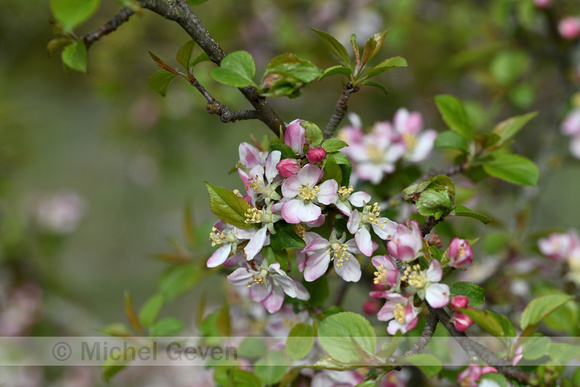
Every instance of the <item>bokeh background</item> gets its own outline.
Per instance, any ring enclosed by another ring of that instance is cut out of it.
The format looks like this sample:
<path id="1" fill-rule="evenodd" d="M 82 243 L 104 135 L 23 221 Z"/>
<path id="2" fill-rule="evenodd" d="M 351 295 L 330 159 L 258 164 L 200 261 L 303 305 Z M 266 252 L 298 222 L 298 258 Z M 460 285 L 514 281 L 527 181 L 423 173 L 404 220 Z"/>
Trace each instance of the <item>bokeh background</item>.
<path id="1" fill-rule="evenodd" d="M 64 73 L 58 52 L 49 57 L 44 47 L 53 37 L 48 0 L 15 1 L 0 0 L 0 289 L 2 294 L 0 328 L 5 335 L 91 335 L 108 323 L 125 320 L 123 292 L 129 291 L 138 306 L 154 292 L 159 275 L 167 265 L 155 256 L 172 248 L 172 240 L 183 240 L 182 220 L 186 204 L 202 228 L 213 222 L 203 181 L 232 189 L 243 187 L 236 174 L 228 174 L 238 159 L 238 143 L 271 134 L 261 122 L 221 123 L 217 117 L 206 114 L 204 98 L 185 82 L 174 81 L 164 98 L 149 88 L 148 77 L 158 69 L 148 54 L 149 50 L 176 67 L 175 53 L 189 38 L 179 27 L 145 10 L 90 48 L 88 74 Z M 346 43 L 353 32 L 362 44 L 372 34 L 391 27 L 379 57 L 404 56 L 410 67 L 387 72 L 379 79 L 390 90 L 387 96 L 377 89 L 364 89 L 352 96 L 349 111 L 358 113 L 366 127 L 391 118 L 400 106 L 423 113 L 427 128 L 445 130 L 431 97 L 450 93 L 464 100 L 477 130 L 487 131 L 503 118 L 532 111 L 540 113 L 517 138 L 514 150 L 540 163 L 542 173 L 539 188 L 522 188 L 489 179 L 476 187 L 482 194 L 477 206 L 497 219 L 496 233 L 510 233 L 527 216 L 527 232 L 578 227 L 580 170 L 568 150 L 568 138 L 559 135 L 559 123 L 571 105 L 577 87 L 578 44 L 563 39 L 553 32 L 553 23 L 566 14 L 580 15 L 578 2 L 562 2 L 547 11 L 538 10 L 531 0 L 450 1 L 422 0 L 388 1 L 350 0 L 346 1 L 302 0 L 276 2 L 264 0 L 210 0 L 194 8 L 214 37 L 227 52 L 244 49 L 253 54 L 260 72 L 274 56 L 290 51 L 324 69 L 336 61 L 310 28 L 328 31 Z M 339 76 L 308 85 L 300 99 L 271 101 L 285 122 L 301 117 L 325 127 L 342 87 Z M 219 100 L 232 108 L 248 108 L 248 104 L 235 89 L 218 84 L 209 77 L 210 62 L 195 68 L 198 79 Z M 192 323 L 199 291 L 186 293 L 175 305 L 168 306 L 169 313 Z M 97 28 L 121 8 L 114 1 L 103 1 L 97 14 L 78 31 L 79 35 Z M 209 302 L 220 303 L 222 274 L 204 279 L 200 289 L 210 289 Z M 453 155 L 438 150 L 424 165 L 424 170 L 450 166 Z M 502 193 L 501 200 L 485 198 L 484 193 Z M 206 260 L 203 250 L 193 258 Z"/>

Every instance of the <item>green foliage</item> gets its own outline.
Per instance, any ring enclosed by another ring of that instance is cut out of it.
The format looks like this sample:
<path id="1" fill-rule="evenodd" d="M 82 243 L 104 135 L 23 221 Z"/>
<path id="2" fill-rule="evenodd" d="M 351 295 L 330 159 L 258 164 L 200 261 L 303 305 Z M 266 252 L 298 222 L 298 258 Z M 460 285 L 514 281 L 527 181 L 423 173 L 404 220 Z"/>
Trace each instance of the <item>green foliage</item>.
<path id="1" fill-rule="evenodd" d="M 290 98 L 294 98 L 300 95 L 299 89 L 321 76 L 322 71 L 311 62 L 299 59 L 295 54 L 284 54 L 273 58 L 268 65 L 266 71 L 263 76 L 259 92 L 261 96 L 268 97 L 278 97 L 287 96 Z"/>
<path id="2" fill-rule="evenodd" d="M 250 208 L 251 207 L 247 201 L 228 190 L 224 188 L 214 186 L 207 182 L 204 182 L 210 197 L 210 208 L 212 211 L 219 219 L 236 227 L 247 229 L 249 229 L 253 227 L 245 222 L 245 216 Z"/>
<path id="3" fill-rule="evenodd" d="M 305 137 L 307 142 L 313 146 L 317 146 L 321 144 L 323 139 L 322 131 L 320 129 L 317 125 L 311 122 L 307 121 L 303 121 L 299 123 L 305 130 Z"/>
<path id="4" fill-rule="evenodd" d="M 433 355 L 425 354 L 418 354 L 410 356 L 401 359 L 405 364 L 409 364 L 415 366 L 421 370 L 427 377 L 433 377 L 441 371 L 442 367 L 441 361 Z"/>
<path id="5" fill-rule="evenodd" d="M 516 332 L 512 323 L 504 316 L 497 314 L 497 313 L 487 309 L 485 311 L 463 308 L 459 308 L 460 311 L 469 317 L 481 328 L 495 337 L 516 337 Z"/>
<path id="6" fill-rule="evenodd" d="M 297 235 L 293 225 L 280 222 L 275 225 L 276 233 L 270 236 L 270 242 L 273 249 L 279 251 L 289 249 L 300 249 L 304 248 L 306 244 L 305 244 L 304 240 Z"/>
<path id="7" fill-rule="evenodd" d="M 454 132 L 458 134 L 466 140 L 471 140 L 473 137 L 474 131 L 466 111 L 462 103 L 456 97 L 449 95 L 439 95 L 434 98 L 437 107 L 443 119 L 449 128 Z"/>
<path id="8" fill-rule="evenodd" d="M 466 296 L 469 300 L 468 306 L 472 307 L 476 307 L 482 305 L 485 300 L 485 290 L 477 285 L 469 282 L 455 282 L 450 288 L 450 293 L 453 295 L 462 295 Z"/>
<path id="9" fill-rule="evenodd" d="M 459 205 L 454 208 L 454 209 L 451 215 L 454 216 L 463 217 L 467 217 L 475 219 L 480 221 L 485 224 L 488 224 L 491 220 L 492 219 L 485 215 L 475 211 L 471 210 L 466 207 Z"/>
<path id="10" fill-rule="evenodd" d="M 156 320 L 162 308 L 164 303 L 164 298 L 160 293 L 151 297 L 142 307 L 139 312 L 139 320 L 142 326 L 147 328 L 152 326 Z"/>
<path id="11" fill-rule="evenodd" d="M 293 327 L 288 336 L 286 343 L 286 351 L 290 359 L 295 360 L 305 358 L 311 350 L 315 343 L 314 329 L 311 325 L 300 323 Z"/>
<path id="12" fill-rule="evenodd" d="M 72 32 L 72 30 L 90 18 L 97 10 L 100 4 L 100 0 L 85 0 L 81 1 L 75 0 L 50 0 L 50 7 L 53 14 L 58 23 L 62 26 L 63 31 L 66 33 Z"/>
<path id="13" fill-rule="evenodd" d="M 348 146 L 349 145 L 345 142 L 341 140 L 335 138 L 331 138 L 329 139 L 328 139 L 323 142 L 321 147 L 328 153 L 336 152 L 337 151 L 343 148 Z"/>
<path id="14" fill-rule="evenodd" d="M 449 130 L 439 133 L 434 143 L 434 147 L 440 149 L 456 149 L 464 153 L 468 153 L 468 148 L 467 143 L 464 137 L 453 131 Z"/>
<path id="15" fill-rule="evenodd" d="M 258 358 L 262 356 L 268 351 L 267 344 L 262 338 L 256 337 L 246 337 L 240 344 L 237 350 L 237 354 L 242 357 L 250 359 Z"/>
<path id="16" fill-rule="evenodd" d="M 313 28 L 313 31 L 320 37 L 323 42 L 337 58 L 341 60 L 343 64 L 347 67 L 349 66 L 351 61 L 350 56 L 347 51 L 346 48 L 331 35 L 323 31 L 317 30 Z"/>
<path id="17" fill-rule="evenodd" d="M 369 77 L 373 77 L 387 71 L 397 68 L 404 67 L 408 67 L 408 63 L 403 57 L 398 56 L 396 57 L 388 58 L 382 62 L 366 71 L 366 75 Z"/>
<path id="18" fill-rule="evenodd" d="M 71 69 L 86 73 L 87 69 L 87 51 L 86 47 L 84 43 L 81 39 L 77 39 L 70 44 L 65 47 L 61 54 L 61 57 L 66 70 Z"/>
<path id="19" fill-rule="evenodd" d="M 324 173 L 323 177 L 321 181 L 324 181 L 333 179 L 337 182 L 340 187 L 343 181 L 342 170 L 336 161 L 334 154 L 328 154 L 326 160 L 325 159 Z"/>
<path id="20" fill-rule="evenodd" d="M 156 91 L 163 96 L 165 96 L 167 92 L 168 87 L 175 77 L 175 74 L 166 70 L 159 70 L 151 75 L 149 82 L 151 88 Z"/>
<path id="21" fill-rule="evenodd" d="M 263 383 L 261 379 L 253 373 L 246 371 L 238 369 L 226 369 L 224 366 L 222 372 L 217 372 L 223 367 L 217 367 L 214 376 L 216 383 L 221 386 L 252 387 L 262 387 Z"/>
<path id="22" fill-rule="evenodd" d="M 370 355 L 374 354 L 376 346 L 376 338 L 374 330 L 368 321 L 362 316 L 358 314 L 350 312 L 343 312 L 328 317 L 321 322 L 318 331 L 319 342 L 332 358 L 343 363 L 352 363 L 363 360 Z"/>
<path id="23" fill-rule="evenodd" d="M 322 276 L 314 281 L 310 282 L 303 282 L 303 284 L 310 294 L 309 304 L 313 306 L 320 307 L 325 302 L 329 295 L 329 286 L 328 281 L 326 276 Z"/>
<path id="24" fill-rule="evenodd" d="M 507 141 L 511 140 L 527 123 L 536 116 L 537 116 L 537 112 L 533 112 L 524 115 L 512 117 L 497 124 L 491 133 L 498 135 L 498 139 L 497 143 L 493 144 L 497 147 L 504 145 Z"/>
<path id="25" fill-rule="evenodd" d="M 560 294 L 553 295 L 549 295 L 540 297 L 533 300 L 528 304 L 521 316 L 520 325 L 523 330 L 525 330 L 529 327 L 535 327 L 544 318 L 566 303 L 574 298 L 573 296 Z"/>
<path id="26" fill-rule="evenodd" d="M 287 360 L 283 354 L 279 352 L 268 352 L 265 356 L 257 361 L 254 366 L 254 373 L 266 384 L 275 384 L 281 381 L 286 372 L 286 365 Z"/>
<path id="27" fill-rule="evenodd" d="M 256 66 L 251 54 L 245 51 L 236 51 L 227 55 L 221 62 L 219 68 L 210 69 L 210 75 L 217 81 L 224 84 L 235 87 L 240 88 L 251 86 L 257 87 L 253 80 L 256 72 Z"/>
<path id="28" fill-rule="evenodd" d="M 445 175 L 438 175 L 420 183 L 413 184 L 403 190 L 403 198 L 414 202 L 419 213 L 424 216 L 433 216 L 437 219 L 446 216 L 452 211 L 455 199 L 455 187 L 451 179 Z"/>
<path id="29" fill-rule="evenodd" d="M 138 350 L 138 347 L 135 345 L 131 345 L 126 348 L 112 349 L 111 352 L 103 364 L 102 373 L 104 381 L 108 383 L 111 379 L 114 376 L 126 367 L 130 363 L 132 358 L 131 355 L 132 352 Z"/>
<path id="30" fill-rule="evenodd" d="M 550 338 L 539 335 L 537 336 L 534 335 L 523 342 L 522 347 L 522 354 L 524 359 L 529 360 L 536 360 L 546 355 L 551 346 L 551 342 Z"/>
<path id="31" fill-rule="evenodd" d="M 532 161 L 522 156 L 511 154 L 494 155 L 493 161 L 486 161 L 483 167 L 486 173 L 490 175 L 515 184 L 536 186 L 539 179 L 539 169 Z"/>
<path id="32" fill-rule="evenodd" d="M 158 321 L 151 326 L 150 333 L 152 337 L 156 337 L 171 336 L 175 335 L 182 331 L 184 327 L 184 323 L 180 320 L 176 318 L 171 317 L 167 317 Z"/>
<path id="33" fill-rule="evenodd" d="M 167 268 L 160 278 L 158 286 L 159 292 L 167 303 L 173 300 L 177 297 L 197 284 L 201 277 L 201 271 L 198 265 L 192 264 L 178 264 Z"/>
<path id="34" fill-rule="evenodd" d="M 508 385 L 506 378 L 503 375 L 496 372 L 493 372 L 482 375 L 478 381 L 479 383 L 479 381 L 483 382 L 484 380 L 488 380 L 496 384 L 497 386 L 502 387 L 507 387 Z"/>

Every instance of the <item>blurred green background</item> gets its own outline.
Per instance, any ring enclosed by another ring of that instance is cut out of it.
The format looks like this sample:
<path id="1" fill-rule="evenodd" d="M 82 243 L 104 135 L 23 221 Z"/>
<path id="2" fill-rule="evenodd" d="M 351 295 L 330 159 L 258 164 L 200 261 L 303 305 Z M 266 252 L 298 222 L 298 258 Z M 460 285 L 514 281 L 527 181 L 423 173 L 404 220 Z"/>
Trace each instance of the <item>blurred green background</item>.
<path id="1" fill-rule="evenodd" d="M 213 222 L 203 181 L 232 189 L 243 189 L 237 174 L 227 175 L 238 159 L 238 143 L 271 134 L 261 122 L 222 123 L 205 112 L 205 99 L 185 82 L 174 81 L 165 99 L 149 88 L 148 78 L 157 68 L 147 53 L 151 51 L 175 67 L 175 53 L 189 38 L 179 27 L 145 10 L 90 48 L 88 74 L 64 73 L 58 52 L 49 58 L 44 47 L 52 38 L 48 0 L 0 1 L 0 201 L 2 260 L 17 273 L 39 282 L 44 289 L 42 322 L 31 329 L 36 333 L 60 331 L 67 334 L 90 335 L 107 323 L 124 320 L 123 292 L 129 289 L 138 306 L 155 291 L 157 278 L 165 266 L 153 256 L 170 248 L 168 237 L 182 238 L 183 207 L 189 202 L 197 222 Z M 537 110 L 540 114 L 517 139 L 514 149 L 542 164 L 540 187 L 520 190 L 510 184 L 488 180 L 477 187 L 481 192 L 506 194 L 500 200 L 481 201 L 479 207 L 513 227 L 514 212 L 524 206 L 533 206 L 529 229 L 578 227 L 580 211 L 577 201 L 580 178 L 578 160 L 571 160 L 567 148 L 568 139 L 558 135 L 558 125 L 577 86 L 573 60 L 577 46 L 556 40 L 547 32 L 548 18 L 527 0 L 463 1 L 324 1 L 210 0 L 194 9 L 226 52 L 243 49 L 253 53 L 260 73 L 272 57 L 289 51 L 324 68 L 335 64 L 334 59 L 310 28 L 329 31 L 345 42 L 355 32 L 362 43 L 372 34 L 391 27 L 379 58 L 402 55 L 409 62 L 409 68 L 395 70 L 380 77 L 391 93 L 384 95 L 377 89 L 364 89 L 352 96 L 348 111 L 358 113 L 366 126 L 391 118 L 399 106 L 424 113 L 426 127 L 441 131 L 444 127 L 430 98 L 438 94 L 453 94 L 465 101 L 477 130 L 489 130 L 495 123 L 510 116 Z M 285 122 L 301 117 L 325 127 L 341 89 L 341 78 L 332 77 L 305 87 L 302 98 L 271 101 Z M 83 216 L 71 232 L 56 233 L 45 228 L 38 219 L 38 210 L 49 196 L 69 191 L 77 192 L 84 204 Z M 213 65 L 205 62 L 196 69 L 196 77 L 218 100 L 236 109 L 250 106 L 237 91 L 212 81 L 207 72 Z M 85 34 L 106 22 L 121 7 L 113 1 L 103 1 L 96 16 L 76 32 Z M 197 296 L 189 293 L 172 312 L 192 323 Z M 425 169 L 449 166 L 453 157 L 438 150 Z M 561 12 L 578 12 L 573 4 Z M 219 291 L 210 300 L 220 300 Z M 565 64 L 555 59 L 569 58 Z M 534 201 L 521 204 L 529 196 Z"/>

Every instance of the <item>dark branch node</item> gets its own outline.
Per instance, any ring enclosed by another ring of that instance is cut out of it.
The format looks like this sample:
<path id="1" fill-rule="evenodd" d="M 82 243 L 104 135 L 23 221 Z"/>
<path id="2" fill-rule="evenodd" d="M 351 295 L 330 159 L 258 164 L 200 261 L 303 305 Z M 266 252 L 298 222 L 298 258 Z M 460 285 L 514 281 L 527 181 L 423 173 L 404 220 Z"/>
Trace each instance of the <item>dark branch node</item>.
<path id="1" fill-rule="evenodd" d="M 95 42 L 99 40 L 104 36 L 116 30 L 119 26 L 128 21 L 131 16 L 135 13 L 132 9 L 127 8 L 123 8 L 110 20 L 105 24 L 96 30 L 84 35 L 80 37 L 84 43 L 87 49 Z"/>

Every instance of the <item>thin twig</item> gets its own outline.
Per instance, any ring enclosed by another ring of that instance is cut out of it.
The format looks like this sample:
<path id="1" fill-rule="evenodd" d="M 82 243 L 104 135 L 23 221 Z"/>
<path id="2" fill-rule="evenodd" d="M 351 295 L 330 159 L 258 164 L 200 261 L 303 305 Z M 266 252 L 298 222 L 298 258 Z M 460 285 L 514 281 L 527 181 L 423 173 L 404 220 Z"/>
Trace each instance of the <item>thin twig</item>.
<path id="1" fill-rule="evenodd" d="M 335 106 L 334 112 L 330 120 L 325 129 L 323 136 L 324 139 L 327 139 L 331 137 L 345 115 L 348 107 L 347 103 L 351 93 L 357 92 L 361 88 L 357 87 L 354 87 L 352 83 L 348 82 L 344 87 L 340 97 Z"/>
<path id="2" fill-rule="evenodd" d="M 430 233 L 433 228 L 438 224 L 444 220 L 443 216 L 438 219 L 436 219 L 432 216 L 430 216 L 420 227 L 423 237 Z"/>
<path id="3" fill-rule="evenodd" d="M 418 340 L 414 343 L 410 350 L 407 351 L 402 357 L 406 357 L 418 354 L 421 351 L 427 346 L 434 334 L 437 326 L 438 320 L 436 314 L 430 313 L 425 325 L 422 333 Z"/>
<path id="4" fill-rule="evenodd" d="M 84 43 L 87 49 L 95 42 L 99 40 L 104 36 L 116 30 L 119 26 L 128 21 L 131 16 L 135 13 L 132 9 L 128 8 L 123 8 L 110 20 L 108 22 L 97 29 L 84 35 L 80 37 Z"/>

